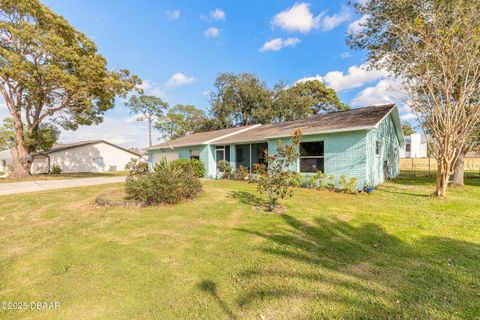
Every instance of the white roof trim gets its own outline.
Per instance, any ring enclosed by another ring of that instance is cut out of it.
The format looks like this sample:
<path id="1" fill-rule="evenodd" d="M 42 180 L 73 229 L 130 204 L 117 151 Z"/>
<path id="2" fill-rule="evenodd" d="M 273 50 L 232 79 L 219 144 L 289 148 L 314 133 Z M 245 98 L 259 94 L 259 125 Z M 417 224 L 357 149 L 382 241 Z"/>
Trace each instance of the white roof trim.
<path id="1" fill-rule="evenodd" d="M 203 142 L 202 144 L 208 145 L 209 144 L 218 140 L 225 138 L 247 131 L 258 127 L 262 125 L 261 124 L 257 124 L 234 132 L 209 140 Z"/>

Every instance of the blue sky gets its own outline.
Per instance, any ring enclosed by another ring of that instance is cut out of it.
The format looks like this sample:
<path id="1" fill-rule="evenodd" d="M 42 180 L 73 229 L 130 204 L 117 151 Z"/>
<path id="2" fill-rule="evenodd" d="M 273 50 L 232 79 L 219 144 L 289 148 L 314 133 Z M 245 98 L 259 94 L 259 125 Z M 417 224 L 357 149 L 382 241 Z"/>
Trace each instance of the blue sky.
<path id="1" fill-rule="evenodd" d="M 287 0 L 237 1 L 185 1 L 69 0 L 45 0 L 45 4 L 68 20 L 74 27 L 83 32 L 97 44 L 100 53 L 106 57 L 112 69 L 126 68 L 143 79 L 146 93 L 158 95 L 170 104 L 192 104 L 207 110 L 209 106 L 208 94 L 217 75 L 222 72 L 251 72 L 257 75 L 271 86 L 280 79 L 293 83 L 303 78 L 316 77 L 338 91 L 342 100 L 355 107 L 387 102 L 402 102 L 405 96 L 399 90 L 398 81 L 387 77 L 385 72 L 363 70 L 366 52 L 357 52 L 349 49 L 345 42 L 347 30 L 354 32 L 360 28 L 359 19 L 343 1 L 329 1 L 325 0 L 301 2 Z M 60 139 L 64 142 L 87 139 L 102 138 L 124 146 L 144 147 L 146 143 L 146 127 L 144 123 L 136 122 L 119 100 L 114 109 L 107 112 L 104 123 L 96 127 L 85 127 L 76 132 L 65 132 Z M 403 104 L 401 109 L 404 118 L 411 117 Z"/>

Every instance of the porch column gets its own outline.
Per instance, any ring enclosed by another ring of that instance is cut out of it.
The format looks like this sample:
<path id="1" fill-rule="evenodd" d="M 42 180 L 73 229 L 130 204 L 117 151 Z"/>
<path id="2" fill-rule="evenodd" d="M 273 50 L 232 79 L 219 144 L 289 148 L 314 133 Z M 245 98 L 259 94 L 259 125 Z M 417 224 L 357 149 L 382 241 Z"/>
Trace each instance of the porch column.
<path id="1" fill-rule="evenodd" d="M 253 170 L 252 165 L 252 145 L 250 142 L 249 147 L 249 164 L 250 172 L 254 171 Z"/>

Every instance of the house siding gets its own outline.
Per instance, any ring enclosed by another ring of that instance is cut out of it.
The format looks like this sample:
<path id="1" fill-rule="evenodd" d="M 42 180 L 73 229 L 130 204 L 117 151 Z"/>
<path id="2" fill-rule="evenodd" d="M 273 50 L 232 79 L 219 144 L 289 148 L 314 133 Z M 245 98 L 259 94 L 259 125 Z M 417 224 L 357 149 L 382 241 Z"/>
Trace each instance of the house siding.
<path id="1" fill-rule="evenodd" d="M 377 185 L 382 184 L 386 179 L 384 172 L 384 162 L 387 161 L 388 171 L 389 178 L 396 178 L 400 173 L 400 162 L 399 153 L 400 145 L 397 137 L 393 120 L 391 114 L 379 124 L 377 128 L 370 130 L 367 135 L 367 180 L 370 184 Z M 380 141 L 380 154 L 376 156 L 376 141 Z"/>
<path id="2" fill-rule="evenodd" d="M 357 187 L 362 187 L 367 178 L 367 173 L 366 169 L 367 159 L 367 149 L 366 145 L 367 139 L 367 131 L 357 131 L 337 133 L 303 136 L 302 142 L 324 141 L 324 173 L 329 176 L 334 175 L 337 183 L 341 175 L 345 175 L 348 179 L 355 177 L 358 182 Z M 271 139 L 268 142 L 268 149 L 270 154 L 275 154 L 277 142 L 279 140 L 284 143 L 292 144 L 292 138 L 285 138 L 283 139 Z M 299 160 L 290 169 L 299 173 Z"/>

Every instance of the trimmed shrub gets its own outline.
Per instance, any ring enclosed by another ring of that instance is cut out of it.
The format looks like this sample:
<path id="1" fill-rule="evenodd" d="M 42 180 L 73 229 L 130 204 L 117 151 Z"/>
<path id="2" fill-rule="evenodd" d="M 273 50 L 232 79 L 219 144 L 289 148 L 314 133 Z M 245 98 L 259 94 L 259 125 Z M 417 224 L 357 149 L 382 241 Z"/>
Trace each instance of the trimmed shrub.
<path id="1" fill-rule="evenodd" d="M 57 165 L 53 165 L 53 167 L 51 169 L 50 173 L 53 174 L 61 174 L 62 172 L 62 171 L 61 167 Z"/>
<path id="2" fill-rule="evenodd" d="M 247 168 L 241 165 L 235 170 L 235 179 L 240 180 L 245 180 L 249 174 L 249 172 Z"/>
<path id="3" fill-rule="evenodd" d="M 197 177 L 201 178 L 205 177 L 206 172 L 205 167 L 203 161 L 196 159 L 176 159 L 178 160 L 171 161 L 172 165 L 185 169 L 190 168 Z"/>
<path id="4" fill-rule="evenodd" d="M 233 169 L 230 163 L 231 162 L 229 162 L 225 160 L 220 160 L 217 165 L 218 169 L 221 174 L 221 178 L 224 179 L 229 179 L 233 178 Z"/>
<path id="5" fill-rule="evenodd" d="M 125 185 L 126 199 L 138 201 L 145 205 L 162 204 L 175 204 L 185 200 L 192 199 L 198 196 L 202 190 L 202 186 L 200 181 L 189 165 L 184 168 L 169 162 L 164 159 L 157 164 L 153 171 L 140 175 L 130 175 L 127 179 Z"/>

